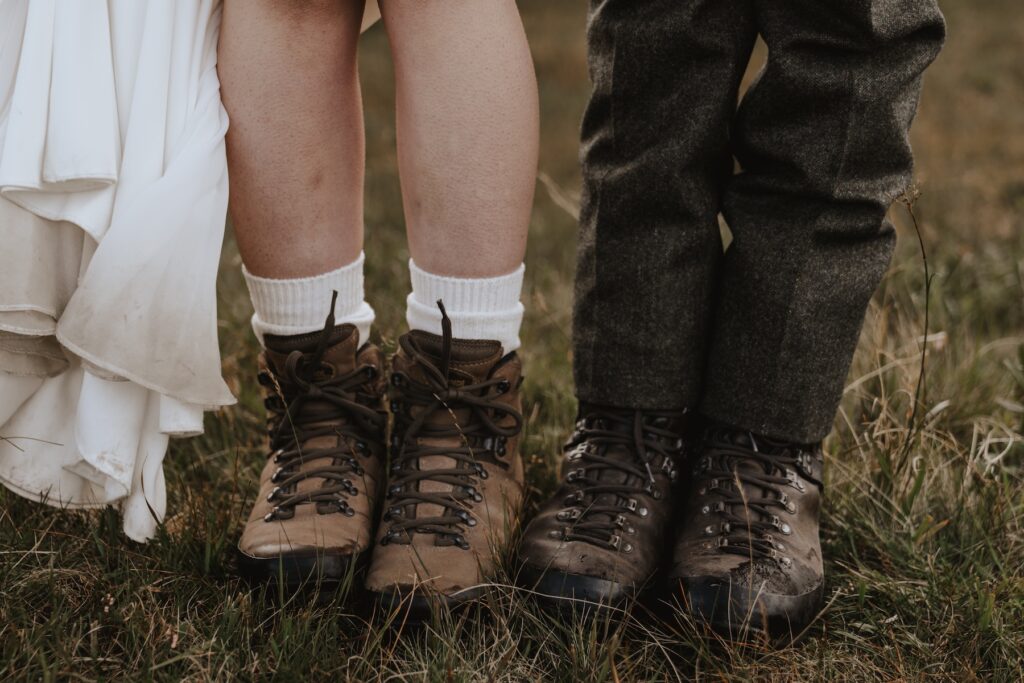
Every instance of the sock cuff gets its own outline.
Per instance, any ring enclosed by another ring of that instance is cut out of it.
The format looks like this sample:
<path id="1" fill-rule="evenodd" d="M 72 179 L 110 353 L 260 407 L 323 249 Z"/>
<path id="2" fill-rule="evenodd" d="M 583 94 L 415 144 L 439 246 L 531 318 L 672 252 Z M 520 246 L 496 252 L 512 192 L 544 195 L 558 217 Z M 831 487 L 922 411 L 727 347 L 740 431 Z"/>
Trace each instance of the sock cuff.
<path id="1" fill-rule="evenodd" d="M 494 277 L 482 278 L 463 278 L 437 275 L 423 270 L 410 258 L 409 267 L 412 289 L 412 298 L 419 303 L 436 309 L 436 300 L 441 299 L 449 312 L 466 312 L 483 313 L 509 311 L 521 308 L 520 298 L 523 284 L 525 268 L 524 263 L 510 273 Z"/>
<path id="2" fill-rule="evenodd" d="M 357 313 L 364 302 L 363 267 L 365 258 L 362 252 L 355 261 L 332 271 L 310 277 L 279 279 L 261 277 L 251 274 L 243 265 L 242 270 L 257 318 L 268 326 L 278 328 L 305 328 L 318 323 L 322 326 L 328 314 L 332 292 L 336 289 L 340 294 L 335 310 L 335 316 L 341 319 Z"/>
<path id="3" fill-rule="evenodd" d="M 442 299 L 452 323 L 452 333 L 456 338 L 498 340 L 507 354 L 520 346 L 519 332 L 525 309 L 520 301 L 525 267 L 521 264 L 514 272 L 491 278 L 461 278 L 435 275 L 422 270 L 410 259 L 409 266 L 413 292 L 407 298 L 407 321 L 410 328 L 441 335 L 441 314 L 436 302 Z"/>
<path id="4" fill-rule="evenodd" d="M 363 268 L 365 257 L 362 251 L 358 258 L 351 263 L 329 272 L 309 277 L 281 279 L 267 278 L 251 274 L 243 265 L 242 270 L 255 311 L 251 325 L 262 344 L 264 334 L 293 335 L 322 330 L 329 312 L 332 292 L 338 290 L 339 296 L 334 309 L 337 324 L 351 323 L 359 327 L 360 341 L 366 342 L 375 316 L 372 308 L 364 300 Z"/>

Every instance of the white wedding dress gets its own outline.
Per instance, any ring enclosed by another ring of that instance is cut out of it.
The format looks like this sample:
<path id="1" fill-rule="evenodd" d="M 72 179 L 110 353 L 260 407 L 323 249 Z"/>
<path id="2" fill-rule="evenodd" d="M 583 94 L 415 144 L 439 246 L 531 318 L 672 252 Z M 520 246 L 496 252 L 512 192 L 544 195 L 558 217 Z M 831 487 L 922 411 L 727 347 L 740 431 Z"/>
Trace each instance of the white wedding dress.
<path id="1" fill-rule="evenodd" d="M 221 377 L 217 337 L 215 282 L 224 229 L 228 190 L 224 137 L 228 122 L 220 100 L 215 55 L 220 17 L 219 0 L 0 0 L 0 482 L 20 495 L 61 507 L 120 506 L 126 535 L 140 541 L 152 536 L 167 507 L 162 465 L 169 437 L 200 434 L 204 411 L 235 401 Z"/>
<path id="2" fill-rule="evenodd" d="M 229 122 L 220 100 L 216 63 L 221 0 L 0 0 L 0 483 L 23 496 L 67 509 L 119 505 L 126 535 L 140 542 L 151 537 L 167 511 L 162 464 L 170 437 L 201 434 L 204 411 L 235 402 L 221 377 L 217 333 L 215 282 L 224 229 L 228 189 L 224 137 Z M 368 2 L 363 29 L 381 17 L 376 2 Z"/>

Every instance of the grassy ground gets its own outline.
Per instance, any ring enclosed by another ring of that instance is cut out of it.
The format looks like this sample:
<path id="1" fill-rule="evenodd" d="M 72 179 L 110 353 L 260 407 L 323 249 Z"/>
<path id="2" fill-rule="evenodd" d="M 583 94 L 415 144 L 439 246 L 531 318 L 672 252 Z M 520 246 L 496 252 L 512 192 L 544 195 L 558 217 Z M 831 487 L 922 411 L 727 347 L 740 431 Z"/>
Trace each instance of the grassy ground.
<path id="1" fill-rule="evenodd" d="M 834 434 L 830 439 L 824 534 L 828 576 L 828 606 L 802 645 L 779 651 L 709 642 L 684 621 L 660 623 L 641 615 L 621 623 L 563 624 L 539 611 L 501 575 L 476 616 L 441 621 L 401 640 L 339 595 L 322 606 L 248 589 L 232 575 L 232 553 L 262 459 L 260 411 L 252 376 L 255 349 L 245 323 L 250 310 L 237 270 L 238 256 L 229 243 L 220 288 L 224 372 L 241 403 L 209 418 L 205 437 L 175 443 L 168 464 L 171 514 L 156 541 L 142 547 L 124 539 L 115 513 L 64 514 L 0 493 L 0 678 L 43 680 L 144 679 L 244 679 L 621 680 L 791 678 L 1019 680 L 1024 669 L 1024 307 L 1024 65 L 1019 56 L 1024 27 L 1016 0 L 946 0 L 952 35 L 947 50 L 930 74 L 915 135 L 920 196 L 915 206 L 932 276 L 927 337 L 924 266 L 905 206 L 893 207 L 903 237 L 897 259 L 871 307 Z M 528 271 L 526 325 L 528 426 L 525 449 L 533 503 L 554 484 L 556 453 L 574 412 L 568 355 L 574 222 L 568 211 L 578 187 L 576 131 L 587 91 L 581 0 L 523 2 L 540 78 L 545 131 Z M 387 345 L 400 333 L 407 260 L 395 167 L 390 67 L 380 29 L 367 35 L 363 61 L 368 119 L 368 289 Z M 915 403 L 923 347 L 927 349 L 926 384 Z"/>

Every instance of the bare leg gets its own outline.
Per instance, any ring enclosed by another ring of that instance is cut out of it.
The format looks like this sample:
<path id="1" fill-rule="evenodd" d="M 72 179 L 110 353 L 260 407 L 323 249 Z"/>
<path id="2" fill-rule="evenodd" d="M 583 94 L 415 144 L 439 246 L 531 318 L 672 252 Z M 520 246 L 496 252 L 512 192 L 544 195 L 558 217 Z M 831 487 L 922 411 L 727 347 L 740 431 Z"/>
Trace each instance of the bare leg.
<path id="1" fill-rule="evenodd" d="M 539 131 L 537 89 L 531 57 L 516 5 L 512 0 L 454 0 L 443 2 L 382 1 L 382 10 L 394 57 L 396 76 L 398 156 L 410 249 L 416 265 L 434 274 L 467 278 L 489 277 L 509 273 L 522 264 L 535 184 Z"/>
<path id="2" fill-rule="evenodd" d="M 251 274 L 271 278 L 294 278 L 324 273 L 354 261 L 362 250 L 364 135 L 361 98 L 357 74 L 356 49 L 364 2 L 360 0 L 226 0 L 219 49 L 219 71 L 224 102 L 231 121 L 227 139 L 231 185 L 230 214 L 243 261 Z"/>

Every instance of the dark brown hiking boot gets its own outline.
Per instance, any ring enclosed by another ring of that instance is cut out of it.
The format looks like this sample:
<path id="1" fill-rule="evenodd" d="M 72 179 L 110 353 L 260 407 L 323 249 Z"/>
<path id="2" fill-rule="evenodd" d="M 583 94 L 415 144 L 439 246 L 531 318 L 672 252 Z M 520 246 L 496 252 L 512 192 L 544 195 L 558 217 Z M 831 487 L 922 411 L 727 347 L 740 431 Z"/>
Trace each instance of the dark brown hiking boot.
<path id="1" fill-rule="evenodd" d="M 391 390 L 394 424 L 391 442 L 391 467 L 383 516 L 366 583 L 386 609 L 399 606 L 414 618 L 427 615 L 434 604 L 453 608 L 479 595 L 518 520 L 523 484 L 523 469 L 518 449 L 522 423 L 520 394 L 521 362 L 515 353 L 505 356 L 499 342 L 452 339 L 449 319 L 443 314 L 443 336 L 414 331 L 401 337 L 392 365 Z"/>
<path id="2" fill-rule="evenodd" d="M 726 427 L 709 427 L 693 469 L 675 548 L 671 577 L 677 585 L 677 598 L 699 623 L 704 623 L 721 634 L 738 639 L 765 633 L 772 639 L 794 638 L 809 624 L 821 604 L 824 583 L 819 531 L 823 462 L 820 446 L 784 443 Z"/>
<path id="3" fill-rule="evenodd" d="M 564 449 L 563 481 L 557 492 L 541 509 L 525 531 L 520 553 L 520 584 L 547 597 L 548 604 L 576 609 L 593 609 L 594 605 L 617 607 L 625 605 L 650 584 L 666 558 L 668 528 L 673 516 L 674 489 L 685 446 L 686 417 L 683 412 L 662 412 L 581 406 L 581 418 Z"/>
<path id="4" fill-rule="evenodd" d="M 281 578 L 291 587 L 309 580 L 340 581 L 357 569 L 369 549 L 373 535 L 375 508 L 384 465 L 387 415 L 382 402 L 386 388 L 381 350 L 369 344 L 359 347 L 359 331 L 352 325 L 333 326 L 333 312 L 323 333 L 285 337 L 266 335 L 259 377 L 264 389 L 271 452 L 261 476 L 259 494 L 239 543 L 241 571 L 252 578 Z"/>

